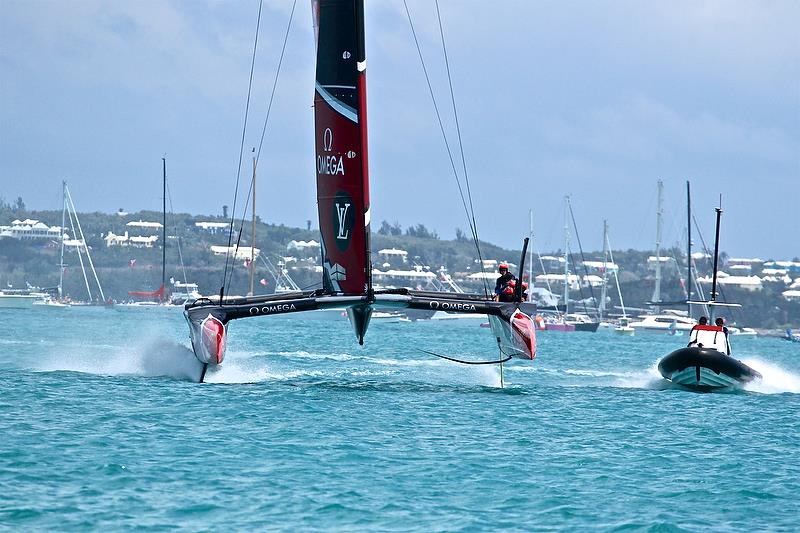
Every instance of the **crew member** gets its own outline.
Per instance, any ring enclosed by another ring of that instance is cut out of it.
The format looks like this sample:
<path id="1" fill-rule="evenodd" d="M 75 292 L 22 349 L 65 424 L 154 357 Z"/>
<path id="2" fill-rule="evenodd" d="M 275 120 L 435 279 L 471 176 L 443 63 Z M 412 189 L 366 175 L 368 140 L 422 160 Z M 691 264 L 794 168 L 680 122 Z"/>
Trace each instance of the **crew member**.
<path id="1" fill-rule="evenodd" d="M 508 302 L 513 301 L 513 289 L 512 282 L 516 283 L 515 277 L 509 272 L 507 263 L 503 262 L 498 265 L 498 271 L 500 275 L 497 279 L 494 294 L 495 301 L 499 301 Z"/>
<path id="2" fill-rule="evenodd" d="M 697 339 L 698 333 L 698 326 L 703 326 L 707 325 L 708 319 L 704 316 L 700 316 L 699 320 L 697 325 L 693 326 L 690 332 L 690 341 L 687 346 L 690 347 L 694 345 L 698 345 Z"/>
<path id="3" fill-rule="evenodd" d="M 728 328 L 724 326 L 724 317 L 717 317 L 715 321 L 715 325 L 720 328 L 724 334 L 725 338 L 725 343 L 727 351 L 726 352 L 729 356 L 731 352 L 730 345 L 728 335 Z"/>

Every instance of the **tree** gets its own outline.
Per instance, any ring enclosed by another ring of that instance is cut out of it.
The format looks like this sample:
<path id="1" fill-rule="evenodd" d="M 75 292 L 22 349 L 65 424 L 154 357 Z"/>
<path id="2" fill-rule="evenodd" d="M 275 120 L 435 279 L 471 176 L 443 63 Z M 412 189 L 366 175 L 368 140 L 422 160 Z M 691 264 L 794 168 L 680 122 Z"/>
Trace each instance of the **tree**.
<path id="1" fill-rule="evenodd" d="M 377 232 L 378 234 L 387 236 L 392 234 L 392 228 L 390 224 L 385 220 L 382 220 L 380 228 Z"/>
<path id="2" fill-rule="evenodd" d="M 438 235 L 435 231 L 431 231 L 427 229 L 424 225 L 420 223 L 414 226 L 407 228 L 406 233 L 408 236 L 421 238 L 438 239 Z"/>
<path id="3" fill-rule="evenodd" d="M 24 202 L 21 196 L 19 196 L 16 200 L 15 204 L 14 205 L 14 210 L 20 212 L 25 211 L 26 207 Z"/>
<path id="4" fill-rule="evenodd" d="M 456 241 L 463 242 L 468 240 L 464 232 L 460 228 L 456 228 L 455 233 L 456 237 Z"/>

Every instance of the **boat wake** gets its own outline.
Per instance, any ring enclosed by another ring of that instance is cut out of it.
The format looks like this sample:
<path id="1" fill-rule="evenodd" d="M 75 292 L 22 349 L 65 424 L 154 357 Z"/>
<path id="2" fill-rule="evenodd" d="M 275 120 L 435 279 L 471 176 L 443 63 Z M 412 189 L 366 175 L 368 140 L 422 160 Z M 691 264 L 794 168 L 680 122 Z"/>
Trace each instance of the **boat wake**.
<path id="1" fill-rule="evenodd" d="M 645 370 L 618 371 L 574 368 L 570 369 L 540 367 L 536 368 L 526 367 L 512 367 L 509 372 L 536 372 L 547 376 L 550 383 L 554 382 L 558 384 L 573 387 L 608 387 L 638 389 L 661 390 L 669 388 L 669 384 L 658 374 L 657 361 Z"/>
<path id="2" fill-rule="evenodd" d="M 763 379 L 757 379 L 747 384 L 743 390 L 765 394 L 796 393 L 800 393 L 800 376 L 771 363 L 768 363 L 756 358 L 743 360 L 743 362 L 760 373 Z"/>
<path id="3" fill-rule="evenodd" d="M 498 368 L 486 367 L 467 368 L 433 359 L 398 359 L 341 353 L 329 354 L 300 352 L 279 352 L 263 354 L 231 352 L 223 365 L 208 372 L 205 379 L 206 383 L 232 384 L 257 383 L 271 381 L 300 383 L 305 382 L 334 382 L 348 383 L 354 380 L 372 385 L 377 385 L 397 382 L 423 381 L 430 384 L 446 383 L 451 386 L 456 385 L 476 386 L 494 388 L 500 386 L 500 374 Z M 298 369 L 293 363 L 293 359 L 307 367 Z M 316 360 L 321 366 L 314 368 L 307 368 Z"/>
<path id="4" fill-rule="evenodd" d="M 107 376 L 130 375 L 148 377 L 166 377 L 178 380 L 198 381 L 201 369 L 201 365 L 188 347 L 173 341 L 164 339 L 154 339 L 139 346 L 122 348 L 105 347 L 93 351 L 91 346 L 64 350 L 47 355 L 40 361 L 35 369 L 45 372 L 68 371 Z"/>

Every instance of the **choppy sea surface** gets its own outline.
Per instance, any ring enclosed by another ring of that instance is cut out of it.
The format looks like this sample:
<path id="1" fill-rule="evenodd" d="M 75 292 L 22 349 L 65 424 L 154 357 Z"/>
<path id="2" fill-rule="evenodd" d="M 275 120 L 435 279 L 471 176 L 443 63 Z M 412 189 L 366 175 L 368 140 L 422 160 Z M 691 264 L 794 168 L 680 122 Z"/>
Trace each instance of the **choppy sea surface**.
<path id="1" fill-rule="evenodd" d="M 800 523 L 800 345 L 775 339 L 733 339 L 735 355 L 763 373 L 765 379 L 737 392 L 702 394 L 671 388 L 656 372 L 657 360 L 686 340 L 659 335 L 619 338 L 610 333 L 540 333 L 538 359 L 504 365 L 505 388 L 501 388 L 499 368 L 461 365 L 430 357 L 422 349 L 473 359 L 496 359 L 490 332 L 474 321 L 371 324 L 365 347 L 358 346 L 347 321 L 313 321 L 301 317 L 265 317 L 231 323 L 226 363 L 203 384 L 192 383 L 200 370 L 188 349 L 188 329 L 179 308 L 75 308 L 0 311 L 0 525 L 1 530 L 222 530 L 471 531 L 494 530 L 797 531 Z"/>

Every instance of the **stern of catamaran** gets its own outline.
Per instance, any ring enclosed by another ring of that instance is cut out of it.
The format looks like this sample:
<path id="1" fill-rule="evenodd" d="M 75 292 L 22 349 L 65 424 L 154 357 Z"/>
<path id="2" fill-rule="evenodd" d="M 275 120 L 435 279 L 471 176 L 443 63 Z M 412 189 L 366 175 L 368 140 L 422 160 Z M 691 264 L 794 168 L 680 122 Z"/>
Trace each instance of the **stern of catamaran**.
<path id="1" fill-rule="evenodd" d="M 501 316 L 489 315 L 489 323 L 502 355 L 523 359 L 532 360 L 536 357 L 536 339 L 535 328 L 531 317 L 516 308 L 509 320 L 505 320 Z"/>

